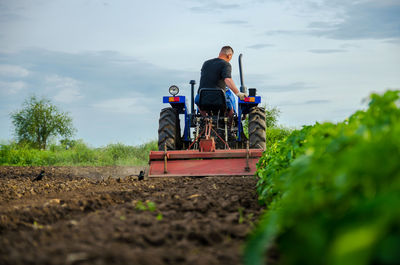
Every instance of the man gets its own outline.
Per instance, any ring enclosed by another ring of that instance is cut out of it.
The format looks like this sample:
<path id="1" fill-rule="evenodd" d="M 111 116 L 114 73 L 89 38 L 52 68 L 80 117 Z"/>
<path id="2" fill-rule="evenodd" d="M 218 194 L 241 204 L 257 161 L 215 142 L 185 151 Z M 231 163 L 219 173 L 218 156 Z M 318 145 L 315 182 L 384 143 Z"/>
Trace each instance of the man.
<path id="1" fill-rule="evenodd" d="M 226 85 L 228 86 L 232 92 L 242 100 L 244 100 L 245 94 L 239 91 L 231 77 L 231 66 L 230 62 L 233 56 L 234 50 L 229 46 L 224 46 L 221 50 L 218 57 L 213 59 L 207 60 L 203 65 L 201 71 L 201 75 L 199 88 L 198 92 L 202 88 L 217 88 L 221 89 L 225 92 Z M 227 105 L 230 116 L 233 114 L 233 108 L 232 101 L 227 98 Z M 197 94 L 195 102 L 198 106 L 199 103 L 199 94 Z"/>

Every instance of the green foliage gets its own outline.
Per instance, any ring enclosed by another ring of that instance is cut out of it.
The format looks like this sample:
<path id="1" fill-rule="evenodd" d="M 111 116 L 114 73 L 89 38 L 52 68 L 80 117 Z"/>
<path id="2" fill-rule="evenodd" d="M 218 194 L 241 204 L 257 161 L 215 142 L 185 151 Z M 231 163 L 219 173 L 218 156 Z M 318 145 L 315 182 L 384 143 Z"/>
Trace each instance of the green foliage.
<path id="1" fill-rule="evenodd" d="M 142 211 L 146 211 L 147 209 L 146 203 L 145 205 L 142 201 L 139 200 L 136 204 L 135 208 L 138 210 Z"/>
<path id="2" fill-rule="evenodd" d="M 161 221 L 162 221 L 163 217 L 164 216 L 160 213 L 158 213 L 156 217 L 156 220 Z"/>
<path id="3" fill-rule="evenodd" d="M 276 126 L 266 128 L 266 146 L 269 148 L 279 141 L 282 140 L 291 134 L 292 131 L 293 130 L 282 126 L 278 126 L 274 125 Z"/>
<path id="4" fill-rule="evenodd" d="M 318 124 L 294 131 L 285 139 L 277 142 L 265 152 L 258 165 L 257 174 L 259 178 L 257 190 L 261 201 L 268 206 L 253 234 L 246 245 L 245 260 L 247 264 L 264 264 L 266 250 L 273 244 L 277 244 L 280 254 L 279 264 L 396 264 L 400 259 L 400 158 L 400 91 L 388 91 L 382 95 L 372 94 L 368 110 L 358 111 L 347 120 L 337 124 L 328 123 Z"/>
<path id="5" fill-rule="evenodd" d="M 156 204 L 154 202 L 150 201 L 146 201 L 145 203 L 139 200 L 140 201 L 137 201 L 135 208 L 142 211 L 148 211 L 152 212 L 156 211 Z"/>
<path id="6" fill-rule="evenodd" d="M 147 206 L 147 207 L 150 212 L 154 212 L 156 210 L 156 206 L 154 202 L 148 201 L 146 202 Z"/>
<path id="7" fill-rule="evenodd" d="M 84 166 L 85 165 L 99 166 L 120 165 L 147 165 L 150 150 L 157 150 L 157 142 L 153 141 L 139 146 L 129 146 L 121 144 L 111 144 L 101 148 L 91 148 L 81 140 L 75 140 L 66 145 L 64 141 L 59 145 L 51 144 L 47 150 L 41 150 L 33 148 L 28 144 L 22 143 L 17 143 L 13 142 L 8 144 L 0 144 L 0 165 L 31 166 L 76 165 Z"/>
<path id="8" fill-rule="evenodd" d="M 60 110 L 47 99 L 38 99 L 34 96 L 32 96 L 24 102 L 22 109 L 11 114 L 12 122 L 15 128 L 15 133 L 20 143 L 25 143 L 30 145 L 33 147 L 41 149 L 46 149 L 47 144 L 50 137 L 55 137 L 59 136 L 68 137 L 72 136 L 75 130 L 72 124 L 72 118 L 66 113 L 61 112 Z"/>
<path id="9" fill-rule="evenodd" d="M 163 218 L 163 216 L 161 212 L 157 211 L 155 202 L 150 201 L 146 201 L 145 203 L 139 200 L 138 202 L 137 200 L 135 207 L 137 210 L 144 211 L 154 212 L 157 213 L 156 218 L 157 221 L 161 221 Z"/>
<path id="10" fill-rule="evenodd" d="M 276 127 L 277 125 L 278 118 L 281 112 L 277 107 L 272 107 L 264 106 L 266 117 L 266 126 L 267 128 Z"/>
<path id="11" fill-rule="evenodd" d="M 245 223 L 249 224 L 253 229 L 254 225 L 252 221 L 252 219 L 254 215 L 253 213 L 249 213 L 245 215 L 244 212 L 244 208 L 240 207 L 238 208 L 239 216 L 238 223 L 240 224 Z"/>
<path id="12" fill-rule="evenodd" d="M 276 107 L 272 107 L 264 105 L 263 107 L 265 110 L 266 119 L 266 123 L 267 131 L 269 130 L 267 129 L 272 129 L 274 128 L 273 132 L 277 132 L 279 129 L 286 130 L 286 129 L 278 127 L 277 128 L 277 124 L 278 118 L 280 114 L 280 110 Z M 246 137 L 248 138 L 248 116 L 247 116 L 243 124 L 243 131 Z M 268 139 L 267 141 L 267 147 L 268 145 Z M 268 137 L 268 132 L 267 134 L 267 139 Z"/>

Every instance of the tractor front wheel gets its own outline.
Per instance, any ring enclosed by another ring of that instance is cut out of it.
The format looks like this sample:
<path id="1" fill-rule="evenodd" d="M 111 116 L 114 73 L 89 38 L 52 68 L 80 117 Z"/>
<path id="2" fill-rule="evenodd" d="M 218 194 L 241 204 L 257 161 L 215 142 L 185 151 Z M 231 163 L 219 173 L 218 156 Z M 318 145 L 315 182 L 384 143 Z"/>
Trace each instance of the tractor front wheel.
<path id="1" fill-rule="evenodd" d="M 265 112 L 264 108 L 257 107 L 253 107 L 250 112 L 249 115 L 248 131 L 249 135 L 249 144 L 250 148 L 259 149 L 264 149 L 265 151 L 266 145 L 266 121 Z"/>
<path id="2" fill-rule="evenodd" d="M 163 151 L 166 145 L 167 150 L 179 150 L 181 145 L 180 132 L 180 128 L 179 115 L 175 109 L 170 107 L 168 108 L 161 109 L 159 121 L 158 138 L 158 147 L 160 151 Z"/>

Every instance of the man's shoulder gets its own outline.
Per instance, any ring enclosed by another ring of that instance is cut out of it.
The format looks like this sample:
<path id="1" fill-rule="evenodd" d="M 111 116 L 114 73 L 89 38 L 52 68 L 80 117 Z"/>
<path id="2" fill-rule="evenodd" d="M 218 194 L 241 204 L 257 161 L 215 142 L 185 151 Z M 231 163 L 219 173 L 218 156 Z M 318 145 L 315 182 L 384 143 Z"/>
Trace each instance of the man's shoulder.
<path id="1" fill-rule="evenodd" d="M 203 63 L 205 64 L 214 63 L 218 61 L 219 60 L 221 59 L 217 58 L 213 58 L 208 60 L 207 60 Z"/>
<path id="2" fill-rule="evenodd" d="M 210 59 L 204 62 L 204 65 L 212 64 L 215 65 L 229 65 L 230 67 L 230 63 L 224 60 L 217 57 L 217 58 Z"/>

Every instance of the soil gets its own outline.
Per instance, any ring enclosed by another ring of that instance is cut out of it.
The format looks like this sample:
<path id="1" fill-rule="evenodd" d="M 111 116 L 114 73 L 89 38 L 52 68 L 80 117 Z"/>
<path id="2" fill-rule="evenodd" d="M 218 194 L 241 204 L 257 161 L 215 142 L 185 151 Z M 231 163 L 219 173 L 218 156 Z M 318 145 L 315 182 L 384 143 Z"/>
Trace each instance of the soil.
<path id="1" fill-rule="evenodd" d="M 241 264 L 241 251 L 246 238 L 262 210 L 258 204 L 255 187 L 256 181 L 254 177 L 156 178 L 139 181 L 137 175 L 142 168 L 134 167 L 0 167 L 0 264 L 194 264 Z M 42 180 L 32 181 L 42 170 L 46 171 Z"/>

